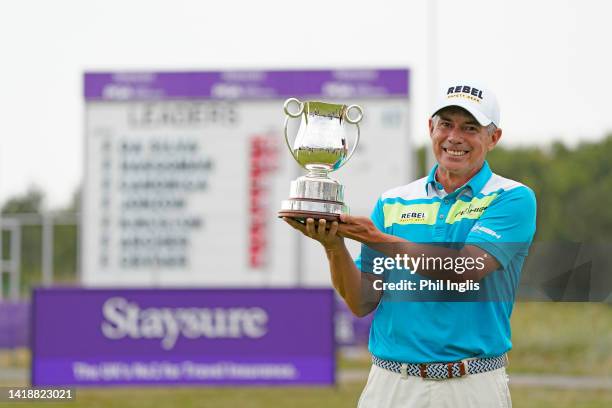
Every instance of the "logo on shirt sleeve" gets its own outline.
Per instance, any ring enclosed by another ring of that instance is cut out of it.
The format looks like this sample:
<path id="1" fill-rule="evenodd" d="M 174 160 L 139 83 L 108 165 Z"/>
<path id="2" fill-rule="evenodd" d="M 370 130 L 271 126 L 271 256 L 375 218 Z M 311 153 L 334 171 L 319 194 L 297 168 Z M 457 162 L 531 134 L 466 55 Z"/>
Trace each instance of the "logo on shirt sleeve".
<path id="1" fill-rule="evenodd" d="M 500 239 L 501 235 L 491 229 L 481 225 L 482 224 L 477 223 L 471 228 L 470 232 L 477 231 L 479 231 L 492 236 L 496 238 L 496 239 Z"/>

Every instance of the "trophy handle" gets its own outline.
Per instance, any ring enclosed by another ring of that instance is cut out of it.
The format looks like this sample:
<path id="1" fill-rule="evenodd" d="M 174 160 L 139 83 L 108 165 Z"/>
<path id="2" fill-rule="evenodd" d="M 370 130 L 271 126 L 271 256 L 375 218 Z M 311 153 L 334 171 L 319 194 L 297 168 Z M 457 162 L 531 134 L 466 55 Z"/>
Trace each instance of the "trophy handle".
<path id="1" fill-rule="evenodd" d="M 362 108 L 358 105 L 351 105 L 345 110 L 344 117 L 347 122 L 355 125 L 357 129 L 357 134 L 354 146 L 353 147 L 347 157 L 343 162 L 338 168 L 338 169 L 345 165 L 349 161 L 353 155 L 359 143 L 360 139 L 360 130 L 359 123 L 363 117 L 363 112 Z M 351 109 L 355 109 L 357 111 L 357 115 L 354 119 L 350 117 L 350 113 Z"/>
<path id="2" fill-rule="evenodd" d="M 304 109 L 304 103 L 295 98 L 290 98 L 285 101 L 284 106 L 284 111 L 286 115 L 284 126 L 284 136 L 286 144 L 290 152 L 295 160 L 299 165 L 299 161 L 294 152 L 290 144 L 288 136 L 288 125 L 290 118 L 296 118 L 300 117 L 303 113 Z M 299 111 L 293 114 L 288 107 L 293 103 L 297 103 L 299 107 Z"/>

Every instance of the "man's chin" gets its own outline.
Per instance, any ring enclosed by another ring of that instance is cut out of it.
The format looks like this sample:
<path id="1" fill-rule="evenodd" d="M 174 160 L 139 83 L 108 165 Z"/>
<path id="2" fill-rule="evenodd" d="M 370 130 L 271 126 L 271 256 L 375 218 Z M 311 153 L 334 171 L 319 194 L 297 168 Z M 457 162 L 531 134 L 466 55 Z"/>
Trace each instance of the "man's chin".
<path id="1" fill-rule="evenodd" d="M 439 163 L 441 167 L 448 171 L 455 173 L 463 173 L 467 171 L 469 166 L 467 161 L 454 159 L 442 159 Z"/>

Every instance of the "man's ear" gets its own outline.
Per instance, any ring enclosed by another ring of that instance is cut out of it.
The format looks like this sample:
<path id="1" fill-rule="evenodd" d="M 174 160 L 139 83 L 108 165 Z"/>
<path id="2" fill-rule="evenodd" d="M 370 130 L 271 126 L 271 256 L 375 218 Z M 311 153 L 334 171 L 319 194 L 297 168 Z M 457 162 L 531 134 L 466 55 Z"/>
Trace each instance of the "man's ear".
<path id="1" fill-rule="evenodd" d="M 433 136 L 433 129 L 434 127 L 433 118 L 429 118 L 428 123 L 430 138 Z"/>
<path id="2" fill-rule="evenodd" d="M 500 128 L 496 128 L 496 129 L 491 136 L 490 139 L 488 146 L 488 151 L 490 151 L 494 148 L 501 138 L 502 134 L 502 129 Z"/>

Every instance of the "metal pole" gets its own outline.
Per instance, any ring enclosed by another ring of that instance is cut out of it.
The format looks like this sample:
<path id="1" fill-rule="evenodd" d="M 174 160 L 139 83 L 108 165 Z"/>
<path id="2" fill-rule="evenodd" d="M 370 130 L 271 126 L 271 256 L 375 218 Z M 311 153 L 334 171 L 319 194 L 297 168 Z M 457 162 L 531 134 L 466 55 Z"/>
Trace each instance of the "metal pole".
<path id="1" fill-rule="evenodd" d="M 11 258 L 10 291 L 10 298 L 13 300 L 18 300 L 20 293 L 20 277 L 21 255 L 21 225 L 17 220 L 11 234 L 11 246 L 10 250 L 11 254 Z"/>
<path id="2" fill-rule="evenodd" d="M 3 234 L 3 222 L 1 215 L 0 216 L 0 300 L 2 300 L 4 296 L 3 297 L 4 290 L 3 283 L 4 271 L 4 267 Z"/>
<path id="3" fill-rule="evenodd" d="M 439 87 L 438 68 L 438 57 L 437 18 L 438 7 L 437 6 L 437 0 L 428 0 L 428 44 L 429 42 L 428 51 L 429 99 L 428 112 L 435 105 Z M 435 158 L 432 149 L 427 146 L 425 150 L 426 154 L 426 167 L 425 171 L 427 172 L 435 163 Z"/>
<path id="4" fill-rule="evenodd" d="M 76 248 L 76 275 L 79 285 L 83 285 L 82 264 L 82 254 L 81 252 L 83 247 L 83 243 L 81 242 L 83 220 L 81 216 L 82 212 L 80 212 L 77 217 L 75 222 L 76 230 L 76 242 L 75 240 Z M 82 202 L 83 202 L 81 199 L 81 208 L 84 208 Z"/>
<path id="5" fill-rule="evenodd" d="M 53 279 L 53 221 L 52 216 L 44 213 L 42 223 L 42 282 L 44 286 L 51 286 Z"/>
<path id="6" fill-rule="evenodd" d="M 303 242 L 305 238 L 300 234 L 295 234 L 295 245 L 296 250 L 295 255 L 295 274 L 296 280 L 295 285 L 298 287 L 304 287 L 304 257 L 303 255 L 304 251 L 304 247 Z"/>
<path id="7" fill-rule="evenodd" d="M 305 267 L 304 263 L 305 255 L 304 257 L 305 245 L 304 245 L 306 238 L 300 233 L 294 234 L 295 244 L 295 281 L 294 285 L 298 287 L 303 287 L 305 280 Z M 297 177 L 301 176 L 300 168 L 298 166 L 294 166 L 294 175 Z"/>

